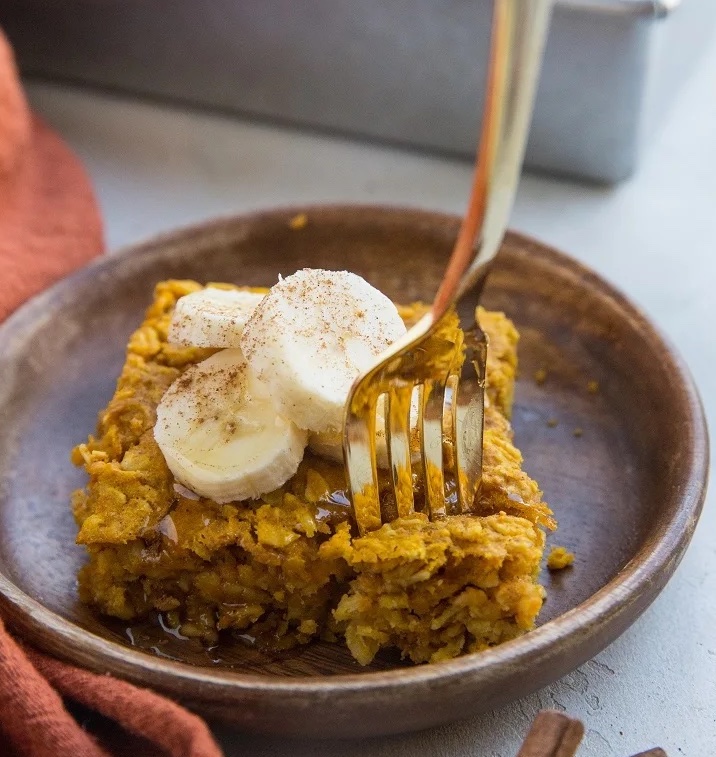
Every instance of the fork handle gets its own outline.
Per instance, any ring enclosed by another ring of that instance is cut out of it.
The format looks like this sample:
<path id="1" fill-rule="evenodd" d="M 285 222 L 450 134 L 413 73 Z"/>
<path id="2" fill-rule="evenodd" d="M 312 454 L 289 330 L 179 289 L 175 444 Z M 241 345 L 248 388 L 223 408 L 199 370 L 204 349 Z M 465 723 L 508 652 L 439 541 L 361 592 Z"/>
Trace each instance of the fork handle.
<path id="1" fill-rule="evenodd" d="M 483 285 L 490 265 L 502 242 L 513 203 L 523 158 L 553 0 L 494 0 L 489 62 L 479 148 L 468 205 L 452 254 L 432 307 L 432 319 L 435 323 L 465 291 Z"/>

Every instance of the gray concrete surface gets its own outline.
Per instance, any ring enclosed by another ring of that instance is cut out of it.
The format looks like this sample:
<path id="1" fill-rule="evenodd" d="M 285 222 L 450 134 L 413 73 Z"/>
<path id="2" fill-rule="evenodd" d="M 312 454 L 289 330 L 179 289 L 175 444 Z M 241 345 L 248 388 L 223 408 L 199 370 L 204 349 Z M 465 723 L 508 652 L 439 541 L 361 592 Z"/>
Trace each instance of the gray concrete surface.
<path id="1" fill-rule="evenodd" d="M 470 167 L 459 162 L 164 107 L 38 83 L 29 85 L 33 105 L 64 135 L 86 162 L 102 202 L 111 249 L 155 233 L 215 215 L 291 203 L 356 201 L 404 204 L 461 212 L 467 196 Z M 712 493 L 693 542 L 679 570 L 658 600 L 629 631 L 593 660 L 551 686 L 491 714 L 443 728 L 405 736 L 358 742 L 290 742 L 277 738 L 250 737 L 223 727 L 216 732 L 228 755 L 319 757 L 342 755 L 349 757 L 512 757 L 534 714 L 543 707 L 557 707 L 584 719 L 587 730 L 581 757 L 623 757 L 658 744 L 672 756 L 705 757 L 716 753 L 716 510 Z M 586 187 L 534 175 L 523 178 L 511 225 L 559 247 L 601 272 L 642 306 L 680 348 L 697 379 L 713 428 L 716 417 L 716 353 L 714 288 L 716 284 L 716 44 L 680 94 L 670 118 L 632 181 L 615 188 Z"/>

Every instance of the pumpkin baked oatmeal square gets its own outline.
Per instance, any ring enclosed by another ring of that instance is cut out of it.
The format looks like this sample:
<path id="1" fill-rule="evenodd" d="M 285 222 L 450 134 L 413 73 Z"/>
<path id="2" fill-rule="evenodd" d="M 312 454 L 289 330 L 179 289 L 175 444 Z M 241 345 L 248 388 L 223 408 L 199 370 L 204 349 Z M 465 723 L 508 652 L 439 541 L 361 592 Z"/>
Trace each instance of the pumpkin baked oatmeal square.
<path id="1" fill-rule="evenodd" d="M 414 663 L 435 662 L 499 644 L 532 629 L 545 594 L 537 579 L 545 541 L 544 529 L 556 527 L 538 486 L 522 469 L 522 456 L 514 445 L 509 421 L 517 362 L 518 332 L 503 314 L 479 310 L 479 321 L 491 340 L 487 368 L 483 483 L 472 515 L 451 516 L 433 523 L 418 512 L 359 537 L 352 522 L 343 465 L 306 449 L 295 473 L 278 487 L 250 500 L 221 502 L 194 492 L 174 476 L 155 437 L 157 409 L 170 386 L 188 370 L 220 351 L 216 348 L 185 346 L 168 341 L 172 315 L 179 298 L 204 289 L 197 282 L 172 280 L 159 283 L 144 321 L 129 339 L 126 359 L 113 397 L 99 416 L 96 434 L 72 451 L 72 460 L 88 472 L 88 485 L 72 496 L 79 543 L 85 546 L 89 559 L 79 573 L 80 598 L 103 613 L 132 623 L 161 612 L 164 623 L 186 636 L 214 644 L 231 632 L 252 636 L 263 648 L 279 650 L 320 639 L 346 644 L 357 661 L 367 665 L 382 648 L 395 648 Z M 425 310 L 420 304 L 397 307 L 408 325 Z M 389 496 L 387 473 L 380 473 L 381 496 Z M 421 481 L 414 475 L 417 506 L 421 502 Z M 243 288 L 259 295 L 267 290 Z M 231 285 L 211 285 L 231 291 Z"/>

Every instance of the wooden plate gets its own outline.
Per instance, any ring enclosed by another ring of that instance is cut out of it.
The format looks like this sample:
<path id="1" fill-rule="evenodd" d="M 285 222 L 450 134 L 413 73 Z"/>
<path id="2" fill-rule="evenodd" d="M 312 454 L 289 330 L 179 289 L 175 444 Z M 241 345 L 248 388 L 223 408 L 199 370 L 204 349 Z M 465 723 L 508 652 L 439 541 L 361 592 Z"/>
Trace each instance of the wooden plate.
<path id="1" fill-rule="evenodd" d="M 498 648 L 445 663 L 410 667 L 387 655 L 368 668 L 360 668 L 340 645 L 316 644 L 270 660 L 240 643 L 223 650 L 205 650 L 151 628 L 127 629 L 88 610 L 76 601 L 75 575 L 84 553 L 74 545 L 75 528 L 69 509 L 69 493 L 84 482 L 84 474 L 69 465 L 69 449 L 94 429 L 96 414 L 112 393 L 128 336 L 141 319 L 155 281 L 172 276 L 265 285 L 301 267 L 348 268 L 364 276 L 396 300 L 431 299 L 456 233 L 458 219 L 444 215 L 389 208 L 326 207 L 273 211 L 220 221 L 166 236 L 97 263 L 27 304 L 0 329 L 0 482 L 0 609 L 16 630 L 39 647 L 94 670 L 106 671 L 166 693 L 200 712 L 255 731 L 306 736 L 361 736 L 394 733 L 432 726 L 492 708 L 533 691 L 583 663 L 625 630 L 653 600 L 675 569 L 691 537 L 704 498 L 707 469 L 707 433 L 699 398 L 683 362 L 646 319 L 618 292 L 578 263 L 529 239 L 509 234 L 485 294 L 485 305 L 508 312 L 522 333 L 514 428 L 529 473 L 540 482 L 562 525 L 552 540 L 577 552 L 575 568 L 543 577 L 549 594 L 537 630 Z M 308 225 L 294 231 L 288 221 L 299 212 L 307 213 Z M 535 370 L 544 367 L 549 374 L 543 386 L 534 381 Z M 598 392 L 589 392 L 589 382 L 598 382 Z"/>

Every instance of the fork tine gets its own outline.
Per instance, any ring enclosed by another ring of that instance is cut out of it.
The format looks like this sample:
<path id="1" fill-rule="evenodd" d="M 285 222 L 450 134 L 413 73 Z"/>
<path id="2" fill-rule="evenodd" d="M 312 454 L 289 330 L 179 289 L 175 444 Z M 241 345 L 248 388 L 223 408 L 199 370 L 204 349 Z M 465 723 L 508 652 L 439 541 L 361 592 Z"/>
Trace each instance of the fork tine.
<path id="1" fill-rule="evenodd" d="M 414 511 L 414 499 L 411 464 L 410 435 L 410 415 L 413 387 L 412 383 L 397 387 L 392 387 L 386 396 L 386 440 L 398 517 L 405 517 Z"/>
<path id="2" fill-rule="evenodd" d="M 454 374 L 452 413 L 453 445 L 455 453 L 455 469 L 458 497 L 458 512 L 467 513 L 473 510 L 475 498 L 481 484 L 483 461 L 484 410 L 486 380 L 487 338 L 477 322 L 474 327 L 466 333 L 466 345 L 470 359 L 476 373 L 476 381 L 469 380 L 470 393 L 470 401 L 465 407 L 460 405 L 460 377 Z"/>
<path id="3" fill-rule="evenodd" d="M 421 451 L 425 489 L 426 511 L 431 520 L 446 516 L 445 488 L 443 470 L 443 411 L 445 395 L 445 384 L 438 381 L 427 381 L 421 386 L 420 395 L 418 426 L 420 435 Z"/>
<path id="4" fill-rule="evenodd" d="M 345 420 L 344 447 L 344 460 L 348 475 L 348 483 L 353 510 L 360 535 L 380 527 L 382 522 L 378 486 L 375 448 L 376 402 L 372 401 L 358 408 L 349 408 Z"/>

